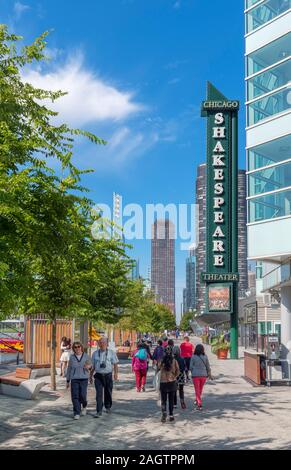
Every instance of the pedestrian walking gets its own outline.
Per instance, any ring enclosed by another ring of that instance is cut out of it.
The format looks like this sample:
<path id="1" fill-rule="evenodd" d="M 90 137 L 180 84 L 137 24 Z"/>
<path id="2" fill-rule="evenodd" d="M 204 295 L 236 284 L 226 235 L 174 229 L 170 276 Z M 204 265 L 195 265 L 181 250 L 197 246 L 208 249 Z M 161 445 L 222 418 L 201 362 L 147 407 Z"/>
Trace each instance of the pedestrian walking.
<path id="1" fill-rule="evenodd" d="M 174 346 L 173 351 L 174 358 L 175 358 L 179 366 L 180 373 L 179 374 L 176 381 L 179 392 L 179 396 L 180 400 L 181 408 L 184 409 L 186 408 L 184 397 L 185 374 L 185 363 L 183 358 L 181 357 L 180 352 L 180 347 L 178 346 Z M 174 397 L 174 408 L 177 407 L 177 392 L 176 390 Z"/>
<path id="2" fill-rule="evenodd" d="M 179 367 L 177 362 L 173 355 L 171 346 L 167 346 L 165 349 L 165 353 L 163 358 L 159 365 L 160 371 L 160 384 L 161 400 L 162 416 L 161 420 L 163 423 L 166 422 L 167 416 L 167 403 L 168 401 L 169 413 L 169 419 L 171 422 L 174 421 L 173 408 L 174 410 L 174 397 L 177 387 L 176 380 L 179 374 Z"/>
<path id="3" fill-rule="evenodd" d="M 168 338 L 165 334 L 162 338 L 162 345 L 165 349 L 167 347 L 168 343 Z"/>
<path id="4" fill-rule="evenodd" d="M 153 364 L 153 368 L 155 372 L 155 373 L 153 377 L 153 386 L 158 393 L 160 390 L 159 384 L 160 372 L 158 368 L 158 364 L 162 359 L 164 355 L 164 349 L 162 345 L 163 342 L 160 338 L 157 342 L 157 345 L 154 351 L 152 356 Z"/>
<path id="5" fill-rule="evenodd" d="M 71 396 L 73 407 L 73 415 L 74 419 L 79 419 L 81 414 L 82 416 L 86 415 L 87 407 L 87 395 L 88 381 L 90 373 L 91 365 L 91 359 L 84 351 L 83 345 L 79 342 L 74 342 L 72 347 L 73 353 L 69 359 L 66 376 L 67 382 L 67 388 L 69 388 L 71 383 Z"/>
<path id="6" fill-rule="evenodd" d="M 116 382 L 118 379 L 118 359 L 115 352 L 108 348 L 108 340 L 106 337 L 102 337 L 98 342 L 99 349 L 94 352 L 92 356 L 92 368 L 90 378 L 90 383 L 93 383 L 93 375 L 96 392 L 96 412 L 95 417 L 98 418 L 102 416 L 103 406 L 104 404 L 106 413 L 110 413 L 112 405 L 113 377 Z"/>
<path id="7" fill-rule="evenodd" d="M 151 348 L 151 344 L 152 344 L 150 340 L 146 340 L 142 339 L 141 342 L 145 348 L 148 354 L 147 359 L 147 370 L 148 372 L 149 364 L 149 360 L 152 360 Z"/>
<path id="8" fill-rule="evenodd" d="M 168 346 L 172 347 L 173 349 L 174 345 L 174 340 L 172 339 L 168 339 Z"/>
<path id="9" fill-rule="evenodd" d="M 195 351 L 192 357 L 190 362 L 190 366 L 192 377 L 196 398 L 196 410 L 202 410 L 202 396 L 203 388 L 208 377 L 212 380 L 211 370 L 208 358 L 204 351 L 204 347 L 201 343 L 195 346 Z"/>
<path id="10" fill-rule="evenodd" d="M 137 348 L 134 352 L 132 358 L 132 370 L 135 374 L 136 380 L 136 391 L 141 393 L 141 391 L 145 392 L 145 387 L 147 375 L 149 353 L 145 342 L 142 341 L 138 343 Z"/>
<path id="11" fill-rule="evenodd" d="M 61 340 L 61 346 L 60 344 L 61 354 L 60 358 L 61 370 L 60 375 L 64 377 L 66 377 L 67 368 L 70 357 L 72 353 L 71 340 L 71 339 L 64 336 Z"/>
<path id="12" fill-rule="evenodd" d="M 155 347 L 152 357 L 153 361 L 153 364 L 155 364 L 155 365 L 162 360 L 164 353 L 164 349 L 162 345 L 163 342 L 160 338 L 157 343 L 156 349 Z"/>
<path id="13" fill-rule="evenodd" d="M 194 347 L 192 343 L 190 342 L 189 338 L 190 337 L 186 335 L 184 336 L 184 340 L 181 344 L 180 347 L 181 353 L 181 357 L 184 359 L 185 365 L 186 380 L 188 381 L 191 379 L 189 378 L 190 362 L 191 358 L 194 351 Z"/>

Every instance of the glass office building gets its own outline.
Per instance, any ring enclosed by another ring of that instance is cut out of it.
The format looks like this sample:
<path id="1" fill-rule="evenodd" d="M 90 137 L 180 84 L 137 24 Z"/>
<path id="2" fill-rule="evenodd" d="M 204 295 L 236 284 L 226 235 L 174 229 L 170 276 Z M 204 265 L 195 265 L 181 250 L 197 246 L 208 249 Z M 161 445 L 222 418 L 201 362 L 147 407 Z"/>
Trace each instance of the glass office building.
<path id="1" fill-rule="evenodd" d="M 262 267 L 262 293 L 276 293 L 281 299 L 282 342 L 285 355 L 291 350 L 291 202 L 291 0 L 246 0 L 245 7 L 246 33 L 245 39 L 246 49 L 246 143 L 248 190 L 247 198 L 248 206 L 248 257 L 259 262 Z"/>

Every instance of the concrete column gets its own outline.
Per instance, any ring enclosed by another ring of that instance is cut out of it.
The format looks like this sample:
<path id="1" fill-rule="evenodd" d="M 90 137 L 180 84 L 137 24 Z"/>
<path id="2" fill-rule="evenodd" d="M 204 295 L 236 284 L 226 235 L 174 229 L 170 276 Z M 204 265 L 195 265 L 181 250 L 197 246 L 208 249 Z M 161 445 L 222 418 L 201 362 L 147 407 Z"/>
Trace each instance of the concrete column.
<path id="1" fill-rule="evenodd" d="M 291 359 L 291 286 L 286 287 L 282 287 L 281 290 L 281 332 L 282 354 L 282 358 L 286 358 Z"/>

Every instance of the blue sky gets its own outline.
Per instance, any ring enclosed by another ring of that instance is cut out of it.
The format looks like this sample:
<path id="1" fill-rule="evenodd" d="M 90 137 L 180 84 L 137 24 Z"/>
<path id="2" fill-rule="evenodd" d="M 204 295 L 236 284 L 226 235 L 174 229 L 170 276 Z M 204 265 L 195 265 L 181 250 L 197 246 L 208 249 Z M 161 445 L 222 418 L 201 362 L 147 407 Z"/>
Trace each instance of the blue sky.
<path id="1" fill-rule="evenodd" d="M 244 32 L 243 1 L 185 0 L 51 0 L 0 0 L 0 19 L 28 42 L 46 30 L 52 30 L 48 40 L 49 53 L 52 60 L 43 67 L 25 71 L 24 78 L 38 85 L 54 89 L 63 89 L 71 93 L 56 106 L 61 118 L 71 125 L 89 130 L 108 141 L 106 148 L 97 148 L 85 142 L 78 143 L 75 160 L 82 168 L 95 168 L 95 173 L 85 176 L 83 182 L 91 191 L 91 198 L 96 202 L 111 204 L 113 191 L 123 194 L 123 204 L 135 203 L 143 206 L 148 203 L 194 204 L 196 167 L 205 160 L 205 120 L 200 117 L 200 105 L 205 96 L 207 79 L 230 98 L 241 100 L 239 159 L 241 168 L 245 168 L 244 139 Z M 176 246 L 176 305 L 179 313 L 185 279 L 185 259 L 188 252 L 180 250 L 178 240 Z M 150 240 L 133 242 L 132 256 L 140 259 L 141 274 L 146 275 L 150 262 Z"/>

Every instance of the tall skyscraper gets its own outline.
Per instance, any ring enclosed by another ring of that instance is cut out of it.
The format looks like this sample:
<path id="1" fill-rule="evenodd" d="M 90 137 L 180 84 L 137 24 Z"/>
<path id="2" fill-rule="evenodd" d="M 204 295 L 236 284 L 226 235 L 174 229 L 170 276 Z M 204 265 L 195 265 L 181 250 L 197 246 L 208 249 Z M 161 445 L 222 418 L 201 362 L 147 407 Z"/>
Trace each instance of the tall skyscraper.
<path id="1" fill-rule="evenodd" d="M 197 169 L 196 188 L 196 204 L 198 212 L 196 215 L 196 223 L 198 223 L 198 230 L 196 226 L 197 245 L 196 252 L 196 308 L 201 314 L 205 309 L 205 284 L 200 281 L 200 274 L 206 270 L 206 180 L 206 163 L 198 165 Z"/>
<path id="2" fill-rule="evenodd" d="M 239 297 L 244 296 L 245 292 L 248 288 L 248 276 L 247 253 L 247 215 L 246 192 L 246 170 L 238 170 L 238 255 L 239 289 Z"/>
<path id="3" fill-rule="evenodd" d="M 131 270 L 131 278 L 132 280 L 136 280 L 140 278 L 139 267 L 139 259 L 133 261 L 135 261 L 135 264 Z"/>
<path id="4" fill-rule="evenodd" d="M 205 284 L 200 282 L 200 274 L 206 271 L 206 207 L 207 169 L 206 164 L 200 164 L 197 169 L 196 190 L 196 203 L 198 211 L 197 217 L 198 225 L 196 232 L 198 236 L 198 241 L 196 251 L 196 308 L 201 314 L 205 309 Z M 247 217 L 246 194 L 246 174 L 245 170 L 239 170 L 238 175 L 238 269 L 240 278 L 239 285 L 239 295 L 243 295 L 248 288 L 247 248 L 247 229 L 246 225 Z"/>
<path id="5" fill-rule="evenodd" d="M 246 0 L 245 8 L 246 26 L 245 44 L 246 54 L 246 139 L 248 187 L 248 258 L 257 261 L 257 273 L 261 271 L 261 275 L 257 279 L 257 293 L 261 292 L 264 298 L 271 297 L 268 293 L 281 299 L 281 319 L 273 314 L 268 318 L 258 315 L 258 333 L 279 333 L 281 328 L 282 353 L 284 358 L 290 352 L 291 336 L 291 212 L 291 81 L 291 7 L 290 0 L 264 1 Z"/>
<path id="6" fill-rule="evenodd" d="M 151 258 L 151 287 L 158 303 L 168 305 L 172 312 L 175 313 L 175 227 L 173 223 L 167 219 L 161 219 L 155 221 L 152 227 Z"/>
<path id="7" fill-rule="evenodd" d="M 181 312 L 181 315 L 187 312 L 187 289 L 185 288 L 183 288 L 183 308 Z"/>
<path id="8" fill-rule="evenodd" d="M 195 309 L 196 303 L 196 259 L 194 250 L 190 250 L 189 256 L 186 260 L 186 281 L 185 298 L 183 298 L 183 311 L 184 313 Z"/>

